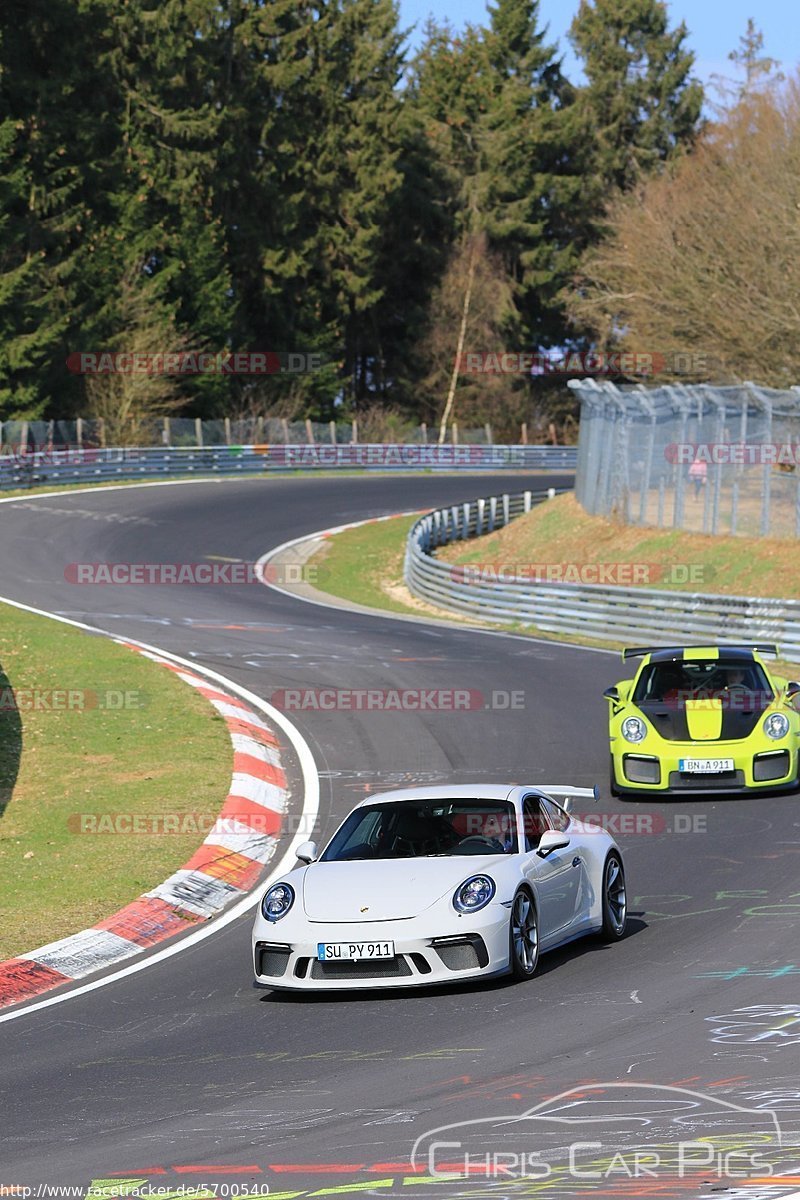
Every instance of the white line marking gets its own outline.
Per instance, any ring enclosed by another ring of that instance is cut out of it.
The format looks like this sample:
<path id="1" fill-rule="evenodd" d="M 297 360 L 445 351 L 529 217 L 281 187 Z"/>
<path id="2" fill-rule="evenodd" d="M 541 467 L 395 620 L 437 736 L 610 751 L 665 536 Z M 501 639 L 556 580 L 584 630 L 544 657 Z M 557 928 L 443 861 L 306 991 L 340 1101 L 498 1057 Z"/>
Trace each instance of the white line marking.
<path id="1" fill-rule="evenodd" d="M 0 597 L 0 603 L 117 641 L 122 640 L 141 649 L 157 654 L 170 661 L 225 686 L 262 712 L 286 734 L 298 758 L 302 774 L 304 796 L 300 831 L 293 836 L 286 850 L 267 879 L 261 882 L 256 889 L 219 916 L 212 918 L 207 924 L 154 954 L 101 978 L 58 995 L 35 1001 L 11 1012 L 0 1014 L 0 1024 L 77 997 L 116 982 L 169 958 L 215 934 L 255 907 L 269 882 L 284 872 L 294 857 L 294 850 L 306 839 L 319 814 L 320 784 L 318 770 L 311 750 L 300 732 L 284 714 L 260 697 L 220 673 L 149 644 L 111 633 L 83 622 L 64 617 L 5 597 Z"/>

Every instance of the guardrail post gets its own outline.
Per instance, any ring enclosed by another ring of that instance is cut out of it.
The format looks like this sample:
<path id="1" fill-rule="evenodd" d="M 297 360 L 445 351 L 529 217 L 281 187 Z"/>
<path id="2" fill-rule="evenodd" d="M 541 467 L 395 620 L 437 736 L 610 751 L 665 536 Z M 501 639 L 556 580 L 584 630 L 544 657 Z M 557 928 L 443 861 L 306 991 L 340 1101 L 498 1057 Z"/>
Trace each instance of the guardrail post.
<path id="1" fill-rule="evenodd" d="M 493 496 L 489 498 L 489 517 L 488 532 L 493 532 L 495 528 L 497 509 L 497 496 Z"/>
<path id="2" fill-rule="evenodd" d="M 477 510 L 476 515 L 476 536 L 480 536 L 483 532 L 484 524 L 485 499 L 479 498 L 476 503 Z"/>
<path id="3" fill-rule="evenodd" d="M 530 490 L 526 490 L 523 494 L 524 500 L 523 498 L 524 512 L 527 513 L 531 511 L 532 503 L 532 494 Z"/>
<path id="4" fill-rule="evenodd" d="M 510 497 L 507 493 L 502 495 L 502 508 L 503 526 L 508 525 L 510 518 Z"/>
<path id="5" fill-rule="evenodd" d="M 466 540 L 469 536 L 470 511 L 471 509 L 469 502 L 465 502 L 462 507 L 462 522 L 461 537 Z"/>

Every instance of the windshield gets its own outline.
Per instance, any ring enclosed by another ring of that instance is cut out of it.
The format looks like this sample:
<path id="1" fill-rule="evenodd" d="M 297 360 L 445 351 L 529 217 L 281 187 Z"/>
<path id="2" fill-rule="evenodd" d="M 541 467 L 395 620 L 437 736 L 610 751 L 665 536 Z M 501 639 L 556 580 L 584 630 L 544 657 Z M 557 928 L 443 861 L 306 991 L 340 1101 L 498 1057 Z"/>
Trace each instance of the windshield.
<path id="1" fill-rule="evenodd" d="M 357 809 L 344 822 L 322 856 L 321 861 L 412 858 L 442 855 L 507 854 L 518 852 L 513 805 L 503 801 L 438 799 L 376 804 Z"/>
<path id="2" fill-rule="evenodd" d="M 688 700 L 721 700 L 723 704 L 766 705 L 774 698 L 764 670 L 757 662 L 738 659 L 707 659 L 695 661 L 679 661 L 651 664 L 643 669 L 632 698 L 637 705 L 652 703 L 681 705 Z"/>

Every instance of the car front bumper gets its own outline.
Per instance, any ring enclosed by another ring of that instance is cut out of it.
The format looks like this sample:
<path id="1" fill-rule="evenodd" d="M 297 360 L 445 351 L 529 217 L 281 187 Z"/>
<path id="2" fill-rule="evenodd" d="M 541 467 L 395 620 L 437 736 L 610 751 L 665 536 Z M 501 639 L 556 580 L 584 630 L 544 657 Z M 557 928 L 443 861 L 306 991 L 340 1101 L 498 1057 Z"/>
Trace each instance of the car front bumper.
<path id="1" fill-rule="evenodd" d="M 361 923 L 318 923 L 288 918 L 272 923 L 258 917 L 253 932 L 253 959 L 256 985 L 272 989 L 306 991 L 366 989 L 435 985 L 504 974 L 510 969 L 509 942 L 509 908 L 494 901 L 484 912 L 448 922 L 449 928 L 425 929 L 423 918 Z M 395 958 L 320 963 L 317 956 L 319 943 L 394 942 Z"/>
<path id="2" fill-rule="evenodd" d="M 751 742 L 667 742 L 650 736 L 643 743 L 631 744 L 615 738 L 611 747 L 617 786 L 621 791 L 683 793 L 735 793 L 785 791 L 798 783 L 798 751 L 795 738 L 786 738 L 786 745 L 765 745 L 761 740 L 755 745 Z M 680 771 L 680 759 L 705 759 L 718 758 L 733 760 L 733 771 L 705 774 Z"/>

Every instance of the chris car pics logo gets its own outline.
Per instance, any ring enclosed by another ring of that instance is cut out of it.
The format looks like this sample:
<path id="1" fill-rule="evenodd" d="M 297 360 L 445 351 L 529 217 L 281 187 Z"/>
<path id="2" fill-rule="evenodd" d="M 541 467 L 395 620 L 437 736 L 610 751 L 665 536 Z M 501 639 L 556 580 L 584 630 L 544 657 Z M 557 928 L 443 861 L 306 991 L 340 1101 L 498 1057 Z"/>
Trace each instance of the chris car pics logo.
<path id="1" fill-rule="evenodd" d="M 771 1177 L 775 1171 L 773 1159 L 785 1145 L 777 1115 L 772 1108 L 751 1108 L 728 1099 L 670 1085 L 603 1082 L 571 1088 L 519 1114 L 493 1116 L 439 1127 L 419 1136 L 410 1154 L 413 1168 L 439 1179 L 473 1179 L 477 1176 L 499 1182 L 548 1180 L 565 1186 L 619 1184 L 626 1180 L 669 1181 L 703 1178 L 728 1182 Z"/>

